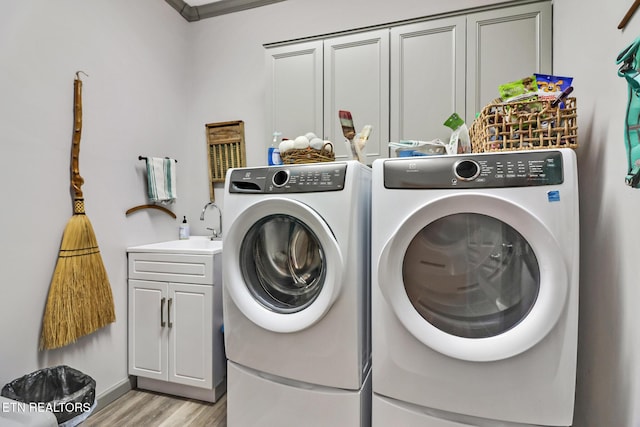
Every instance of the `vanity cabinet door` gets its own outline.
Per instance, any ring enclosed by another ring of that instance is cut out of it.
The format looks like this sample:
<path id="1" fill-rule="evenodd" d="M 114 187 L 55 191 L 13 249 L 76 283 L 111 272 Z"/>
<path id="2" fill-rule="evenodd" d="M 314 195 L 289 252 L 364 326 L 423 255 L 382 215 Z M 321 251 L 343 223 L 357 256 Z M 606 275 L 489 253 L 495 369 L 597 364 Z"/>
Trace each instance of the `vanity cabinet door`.
<path id="1" fill-rule="evenodd" d="M 213 312 L 214 286 L 135 280 L 129 280 L 129 374 L 147 378 L 209 389 L 213 388 L 213 353 L 214 325 Z"/>
<path id="2" fill-rule="evenodd" d="M 499 85 L 538 73 L 550 74 L 552 70 L 552 29 L 551 2 L 541 2 L 467 14 L 467 103 L 466 120 L 469 124 L 485 105 L 499 97 Z"/>
<path id="3" fill-rule="evenodd" d="M 168 300 L 167 283 L 142 280 L 129 280 L 129 304 L 128 308 L 129 330 L 128 338 L 129 358 L 129 374 L 149 378 L 166 381 L 168 377 L 168 337 L 166 325 L 166 305 Z"/>
<path id="4" fill-rule="evenodd" d="M 213 366 L 212 362 L 213 354 L 213 286 L 169 283 L 169 290 L 168 323 L 169 374 L 169 381 L 182 384 L 204 388 L 213 388 Z"/>
<path id="5" fill-rule="evenodd" d="M 390 118 L 390 141 L 411 140 L 431 140 L 439 137 L 443 142 L 448 141 L 451 130 L 442 124 L 454 112 L 465 115 L 465 75 L 466 71 L 465 48 L 465 16 L 451 17 L 391 28 Z"/>

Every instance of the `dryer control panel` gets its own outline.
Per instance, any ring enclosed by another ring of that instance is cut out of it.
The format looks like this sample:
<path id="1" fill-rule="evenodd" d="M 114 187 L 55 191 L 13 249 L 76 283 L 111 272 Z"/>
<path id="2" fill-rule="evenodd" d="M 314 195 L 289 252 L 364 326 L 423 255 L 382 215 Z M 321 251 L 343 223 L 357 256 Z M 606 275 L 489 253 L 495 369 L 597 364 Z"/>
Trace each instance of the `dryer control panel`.
<path id="1" fill-rule="evenodd" d="M 558 151 L 534 151 L 526 152 L 487 153 L 467 155 L 418 157 L 386 160 L 384 164 L 384 184 L 386 188 L 397 189 L 433 189 L 522 187 L 546 185 L 557 185 L 563 183 L 563 174 L 562 153 Z"/>
<path id="2" fill-rule="evenodd" d="M 271 194 L 286 193 L 299 193 L 333 191 L 339 191 L 344 189 L 347 167 L 346 163 L 327 162 L 301 165 L 290 165 L 255 168 L 245 168 L 232 170 L 230 177 L 229 193 L 267 193 Z"/>

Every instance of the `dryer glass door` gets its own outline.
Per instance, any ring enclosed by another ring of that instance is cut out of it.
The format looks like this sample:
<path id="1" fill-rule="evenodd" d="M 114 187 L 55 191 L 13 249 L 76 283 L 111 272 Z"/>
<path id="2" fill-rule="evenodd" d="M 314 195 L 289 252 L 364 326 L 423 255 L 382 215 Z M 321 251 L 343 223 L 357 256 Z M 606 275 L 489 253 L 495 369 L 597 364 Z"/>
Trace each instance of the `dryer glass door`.
<path id="1" fill-rule="evenodd" d="M 277 214 L 265 217 L 251 227 L 245 236 L 240 249 L 240 263 L 244 280 L 253 297 L 264 306 L 270 310 L 281 313 L 291 313 L 299 311 L 310 305 L 319 295 L 326 273 L 324 260 L 325 256 L 321 243 L 311 229 L 298 219 L 289 215 Z"/>
<path id="2" fill-rule="evenodd" d="M 403 282 L 408 297 L 416 311 L 431 324 L 446 333 L 465 338 L 484 338 L 499 335 L 512 328 L 525 318 L 535 303 L 540 286 L 540 269 L 534 252 L 522 235 L 509 225 L 493 217 L 475 213 L 459 213 L 440 218 L 421 229 L 410 242 L 405 254 L 402 269 Z"/>
<path id="3" fill-rule="evenodd" d="M 534 346 L 550 332 L 559 320 L 566 304 L 569 286 L 565 257 L 556 239 L 539 218 L 516 203 L 493 195 L 462 192 L 436 199 L 423 205 L 406 218 L 383 246 L 377 261 L 377 285 L 396 316 L 407 330 L 422 343 L 446 355 L 468 361 L 493 361 L 515 356 Z"/>

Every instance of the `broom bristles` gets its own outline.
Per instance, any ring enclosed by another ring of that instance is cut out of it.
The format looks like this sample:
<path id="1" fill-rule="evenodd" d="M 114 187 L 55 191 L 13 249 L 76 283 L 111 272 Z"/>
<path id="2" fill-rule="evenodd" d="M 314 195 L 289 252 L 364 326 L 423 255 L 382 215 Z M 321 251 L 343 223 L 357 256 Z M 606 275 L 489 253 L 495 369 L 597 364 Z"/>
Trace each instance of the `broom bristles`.
<path id="1" fill-rule="evenodd" d="M 115 312 L 112 292 L 105 267 L 102 260 L 93 228 L 86 214 L 74 214 L 65 227 L 59 255 L 50 286 L 43 322 L 40 349 L 52 349 L 61 347 L 74 342 L 79 338 L 89 334 L 115 321 Z"/>

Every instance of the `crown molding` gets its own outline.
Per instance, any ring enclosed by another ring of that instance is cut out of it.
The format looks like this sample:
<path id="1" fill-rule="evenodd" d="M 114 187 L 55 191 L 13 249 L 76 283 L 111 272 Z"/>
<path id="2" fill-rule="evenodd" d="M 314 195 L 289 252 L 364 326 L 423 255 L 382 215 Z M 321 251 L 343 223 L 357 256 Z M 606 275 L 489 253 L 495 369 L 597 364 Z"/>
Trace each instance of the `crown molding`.
<path id="1" fill-rule="evenodd" d="M 191 6 L 187 4 L 182 0 L 164 0 L 169 4 L 182 16 L 189 22 L 194 22 L 203 19 L 221 15 L 227 14 L 280 2 L 285 0 L 222 0 L 199 6 Z"/>

